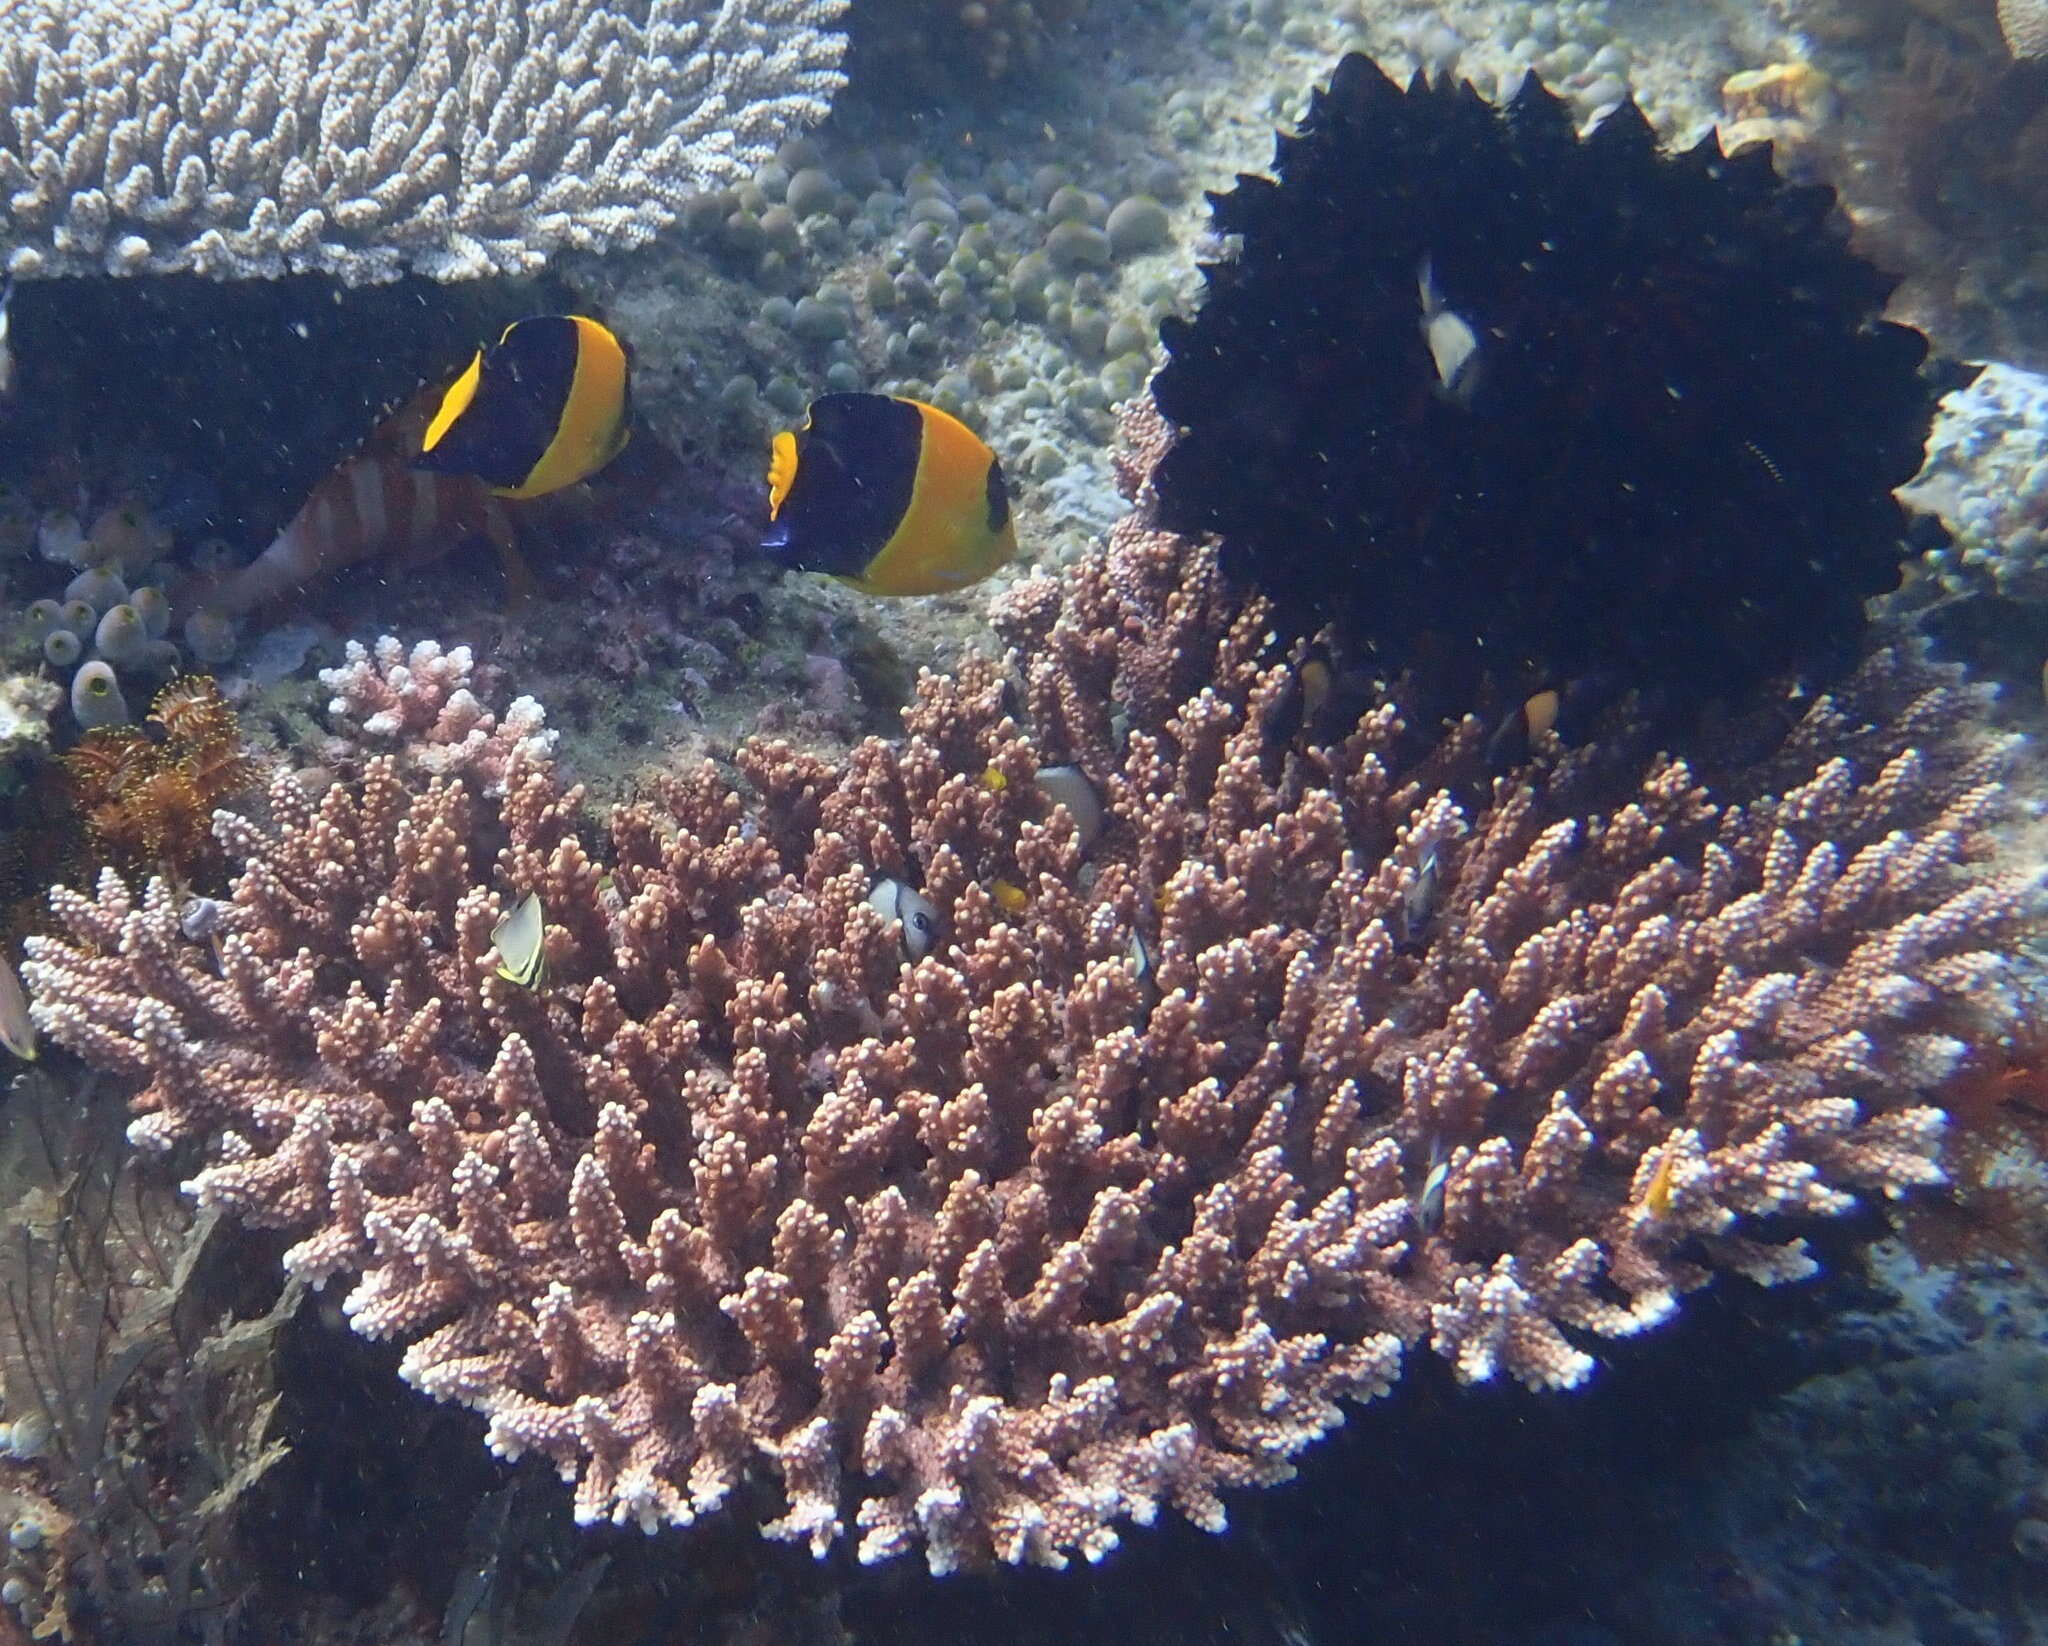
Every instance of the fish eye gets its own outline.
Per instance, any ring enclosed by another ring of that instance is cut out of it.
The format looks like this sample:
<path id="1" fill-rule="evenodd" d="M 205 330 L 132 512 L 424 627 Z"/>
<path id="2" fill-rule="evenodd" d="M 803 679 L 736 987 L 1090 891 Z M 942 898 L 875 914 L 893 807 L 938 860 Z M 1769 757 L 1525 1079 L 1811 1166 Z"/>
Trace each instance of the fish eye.
<path id="1" fill-rule="evenodd" d="M 929 934 L 933 929 L 933 922 L 930 916 L 921 912 L 912 914 L 911 921 L 913 928 L 922 934 Z"/>

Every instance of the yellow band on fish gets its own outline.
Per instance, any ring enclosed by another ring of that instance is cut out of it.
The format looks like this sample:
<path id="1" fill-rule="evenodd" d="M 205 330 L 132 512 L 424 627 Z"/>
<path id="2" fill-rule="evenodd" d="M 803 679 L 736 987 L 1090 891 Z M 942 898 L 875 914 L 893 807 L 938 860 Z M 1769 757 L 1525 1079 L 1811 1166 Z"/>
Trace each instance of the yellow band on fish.
<path id="1" fill-rule="evenodd" d="M 771 521 L 777 517 L 796 477 L 798 462 L 797 442 L 794 434 L 786 431 L 776 435 L 773 440 L 767 478 L 770 490 L 769 503 L 769 517 Z"/>
<path id="2" fill-rule="evenodd" d="M 957 418 L 935 407 L 899 397 L 850 393 L 824 396 L 812 403 L 804 428 L 775 437 L 768 470 L 771 527 L 762 546 L 791 569 L 835 575 L 865 593 L 888 596 L 926 595 L 954 591 L 981 580 L 1015 555 L 1016 541 L 1006 484 L 996 454 Z"/>
<path id="3" fill-rule="evenodd" d="M 630 425 L 629 362 L 618 338 L 599 322 L 586 316 L 544 315 L 517 321 L 452 384 L 422 439 L 417 466 L 437 473 L 474 475 L 499 496 L 522 500 L 558 491 L 589 477 L 615 458 L 627 442 Z"/>

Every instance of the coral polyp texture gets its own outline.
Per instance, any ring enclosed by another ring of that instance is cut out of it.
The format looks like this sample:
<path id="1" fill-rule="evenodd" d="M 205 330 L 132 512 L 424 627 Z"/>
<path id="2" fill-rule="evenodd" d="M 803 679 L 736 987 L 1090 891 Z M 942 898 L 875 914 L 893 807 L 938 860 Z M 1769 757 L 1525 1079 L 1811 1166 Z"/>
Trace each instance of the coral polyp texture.
<path id="1" fill-rule="evenodd" d="M 1832 190 L 1781 182 L 1763 146 L 1724 155 L 1712 134 L 1684 154 L 1666 154 L 1633 102 L 1624 102 L 1582 140 L 1566 106 L 1531 77 L 1503 109 L 1446 79 L 1398 88 L 1365 56 L 1344 58 L 1294 134 L 1280 137 L 1273 178 L 1248 176 L 1211 201 L 1226 255 L 1203 268 L 1208 290 L 1193 320 L 1167 319 L 1156 401 L 1182 432 L 1158 479 L 1163 522 L 1178 531 L 1219 534 L 1227 572 L 1268 594 L 1299 633 L 1330 621 L 1376 671 L 1424 670 L 1453 710 L 1471 705 L 1482 675 L 1512 689 L 1602 673 L 1694 703 L 1781 673 L 1826 677 L 1855 659 L 1867 599 L 1899 582 L 1907 515 L 1891 492 L 1916 472 L 1935 406 L 1920 334 L 1878 319 L 1893 282 L 1849 252 Z"/>
<path id="2" fill-rule="evenodd" d="M 343 665 L 319 671 L 320 684 L 333 694 L 328 703 L 329 718 L 343 736 L 363 747 L 394 752 L 403 766 L 433 775 L 470 774 L 487 794 L 502 794 L 508 774 L 521 762 L 543 762 L 553 751 L 557 735 L 546 728 L 544 708 L 530 695 L 516 698 L 499 717 L 476 696 L 473 653 L 467 645 L 446 649 L 428 639 L 408 649 L 394 636 L 379 637 L 373 650 L 356 641 L 347 641 Z"/>
<path id="3" fill-rule="evenodd" d="M 258 6 L 207 0 L 24 0 L 0 16 L 0 254 L 15 275 L 184 273 L 231 279 L 320 271 L 352 283 L 393 279 L 408 270 L 447 280 L 534 270 L 555 250 L 639 246 L 670 224 L 688 194 L 741 180 L 793 130 L 821 119 L 841 82 L 843 0 L 629 0 L 621 5 L 562 0 L 468 6 L 452 0 L 297 0 Z"/>
<path id="4" fill-rule="evenodd" d="M 1998 0 L 1997 16 L 2002 34 L 2014 58 L 2022 61 L 2037 60 L 2048 56 L 2048 4 L 2041 0 Z"/>
<path id="5" fill-rule="evenodd" d="M 1576 804 L 1599 762 L 1582 752 L 1489 783 L 1476 721 L 1419 755 L 1388 705 L 1327 748 L 1273 737 L 1290 670 L 1262 657 L 1271 614 L 1230 594 L 1212 552 L 1156 530 L 1146 502 L 1092 559 L 1004 598 L 1011 662 L 922 677 L 901 741 L 867 740 L 836 764 L 766 741 L 740 749 L 747 796 L 708 766 L 612 813 L 600 841 L 544 766 L 515 767 L 497 807 L 457 780 L 409 790 L 388 758 L 317 802 L 279 782 L 266 825 L 223 811 L 215 829 L 242 869 L 205 942 L 183 936 L 179 893 L 162 881 L 53 895 L 66 936 L 30 942 L 35 1021 L 59 1044 L 136 1082 L 135 1144 L 209 1150 L 190 1185 L 202 1203 L 291 1234 L 290 1271 L 341 1287 L 356 1331 L 405 1343 L 403 1374 L 425 1392 L 485 1413 L 494 1450 L 552 1461 L 585 1521 L 687 1526 L 761 1480 L 782 1494 L 764 1534 L 877 1562 L 921 1551 L 931 1569 L 1100 1557 L 1164 1507 L 1220 1531 L 1227 1489 L 1284 1481 L 1301 1450 L 1392 1384 L 1411 1345 L 1445 1357 L 1459 1376 L 1565 1389 L 1589 1376 L 1600 1344 L 1656 1325 L 1719 1270 L 1774 1283 L 1812 1271 L 1799 1223 L 1939 1181 L 1940 1093 L 1961 1067 L 1961 1035 L 1998 1024 L 2012 946 L 2036 925 L 2035 881 L 1980 862 L 2010 751 L 1955 674 L 1887 652 L 1811 705 L 1740 804 L 1711 795 L 1683 764 L 1654 763 L 1605 809 Z M 529 893 L 547 922 L 533 987 L 502 974 L 493 928 Z"/>

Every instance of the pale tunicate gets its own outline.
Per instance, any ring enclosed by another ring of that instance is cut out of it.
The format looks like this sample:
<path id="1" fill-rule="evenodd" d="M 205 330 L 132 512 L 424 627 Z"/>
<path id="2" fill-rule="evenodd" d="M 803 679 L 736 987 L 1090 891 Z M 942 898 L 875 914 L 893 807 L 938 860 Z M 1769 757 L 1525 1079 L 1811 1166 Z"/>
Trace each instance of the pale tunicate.
<path id="1" fill-rule="evenodd" d="M 134 606 L 124 602 L 112 606 L 100 620 L 95 633 L 95 648 L 102 658 L 114 663 L 124 663 L 138 661 L 147 650 L 150 636 L 143 618 Z"/>
<path id="2" fill-rule="evenodd" d="M 161 639 L 167 635 L 170 623 L 170 604 L 162 589 L 152 586 L 146 586 L 133 590 L 128 602 L 141 615 L 151 637 Z"/>
<path id="3" fill-rule="evenodd" d="M 37 530 L 37 551 L 42 558 L 61 564 L 81 564 L 84 558 L 85 534 L 76 515 L 65 511 L 52 511 L 41 516 Z"/>
<path id="4" fill-rule="evenodd" d="M 92 567 L 82 572 L 67 585 L 65 595 L 66 600 L 81 601 L 89 605 L 97 612 L 102 612 L 127 600 L 128 591 L 125 583 L 116 573 L 103 567 Z"/>
<path id="5" fill-rule="evenodd" d="M 126 724 L 129 719 L 129 711 L 118 680 L 111 666 L 103 660 L 95 660 L 82 665 L 73 679 L 70 698 L 73 714 L 80 727 L 89 730 L 99 727 Z"/>

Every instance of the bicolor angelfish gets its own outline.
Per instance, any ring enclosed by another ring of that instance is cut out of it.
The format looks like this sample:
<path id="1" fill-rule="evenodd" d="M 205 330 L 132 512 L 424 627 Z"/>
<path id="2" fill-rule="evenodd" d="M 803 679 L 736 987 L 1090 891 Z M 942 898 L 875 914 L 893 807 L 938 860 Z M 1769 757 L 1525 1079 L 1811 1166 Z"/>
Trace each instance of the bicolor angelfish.
<path id="1" fill-rule="evenodd" d="M 435 473 L 476 476 L 498 497 L 532 499 L 574 485 L 604 468 L 627 444 L 631 411 L 629 364 L 620 340 L 600 322 L 583 316 L 542 315 L 513 322 L 495 345 L 481 350 L 448 390 L 425 432 L 415 467 Z"/>
<path id="2" fill-rule="evenodd" d="M 768 474 L 770 523 L 762 548 L 789 569 L 827 573 L 870 595 L 909 596 L 955 592 L 985 578 L 1015 556 L 1017 545 L 1006 483 L 996 454 L 957 418 L 923 402 L 875 394 L 851 393 L 824 396 L 812 403 L 803 429 L 775 436 Z"/>

